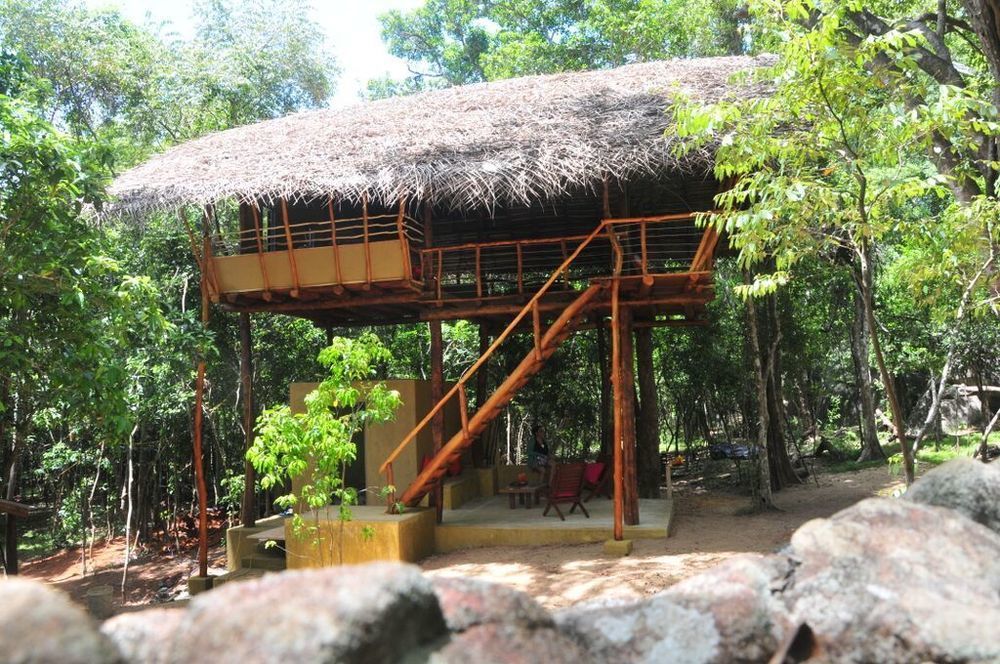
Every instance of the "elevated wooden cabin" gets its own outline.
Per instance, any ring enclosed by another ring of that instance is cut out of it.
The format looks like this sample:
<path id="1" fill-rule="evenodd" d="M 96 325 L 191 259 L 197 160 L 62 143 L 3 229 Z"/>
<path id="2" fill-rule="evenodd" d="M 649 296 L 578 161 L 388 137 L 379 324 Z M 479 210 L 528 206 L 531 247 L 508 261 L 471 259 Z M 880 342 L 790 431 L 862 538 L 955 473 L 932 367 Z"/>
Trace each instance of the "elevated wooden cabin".
<path id="1" fill-rule="evenodd" d="M 224 309 L 243 313 L 280 312 L 332 326 L 430 321 L 436 404 L 381 465 L 393 485 L 392 461 L 426 426 L 435 431 L 435 457 L 401 492 L 401 502 L 412 506 L 438 487 L 447 465 L 475 440 L 571 333 L 585 325 L 611 325 L 615 402 L 615 535 L 620 538 L 622 521 L 638 521 L 634 484 L 634 432 L 632 428 L 631 325 L 697 324 L 713 294 L 712 267 L 719 236 L 695 222 L 697 214 L 710 212 L 721 184 L 712 177 L 710 152 L 676 154 L 668 109 L 675 94 L 710 101 L 751 90 L 733 82 L 734 75 L 759 65 L 758 59 L 734 57 L 646 63 L 605 71 L 538 76 L 442 90 L 337 109 L 311 111 L 218 133 L 174 147 L 119 178 L 114 187 L 119 214 L 141 214 L 152 209 L 202 209 L 200 238 L 192 226 L 192 247 L 202 269 L 205 295 Z M 440 320 L 479 320 L 492 339 L 482 356 L 446 394 L 441 383 Z M 534 335 L 534 348 L 494 392 L 472 408 L 465 389 L 501 344 L 520 331 Z M 445 441 L 439 423 L 444 405 L 458 402 L 461 430 Z"/>

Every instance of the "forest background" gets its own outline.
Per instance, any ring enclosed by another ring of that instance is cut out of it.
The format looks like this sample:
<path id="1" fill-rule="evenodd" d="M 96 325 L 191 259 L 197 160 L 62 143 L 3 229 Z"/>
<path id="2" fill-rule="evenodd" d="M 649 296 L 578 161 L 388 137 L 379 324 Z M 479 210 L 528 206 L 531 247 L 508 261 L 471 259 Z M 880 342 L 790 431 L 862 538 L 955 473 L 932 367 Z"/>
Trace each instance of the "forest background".
<path id="1" fill-rule="evenodd" d="M 961 390 L 985 394 L 1000 382 L 997 187 L 1000 86 L 1000 5 L 994 0 L 855 1 L 790 0 L 428 0 L 420 7 L 379 17 L 387 50 L 410 63 L 411 76 L 369 81 L 367 99 L 529 74 L 600 68 L 661 58 L 776 53 L 777 63 L 761 71 L 773 94 L 703 109 L 695 100 L 678 100 L 673 116 L 689 147 L 709 141 L 719 145 L 718 177 L 739 179 L 714 220 L 730 236 L 735 251 L 718 263 L 717 292 L 706 327 L 647 329 L 637 333 L 639 483 L 642 496 L 659 492 L 661 451 L 691 452 L 715 442 L 742 443 L 766 450 L 764 493 L 800 480 L 790 461 L 825 440 L 845 455 L 878 463 L 892 456 L 909 476 L 917 448 L 943 437 L 939 405 Z M 50 517 L 26 539 L 41 550 L 132 533 L 137 543 L 170 538 L 195 514 L 191 435 L 195 357 L 207 353 L 210 379 L 205 404 L 207 502 L 236 521 L 243 489 L 245 437 L 240 417 L 239 334 L 236 315 L 215 315 L 207 331 L 200 324 L 199 279 L 183 227 L 171 214 L 123 220 L 98 215 L 113 176 L 168 146 L 206 133 L 329 104 L 340 71 L 327 46 L 338 38 L 311 21 L 306 0 L 198 0 L 193 37 L 182 38 L 165 26 L 133 23 L 115 10 L 95 10 L 72 0 L 0 0 L 0 497 L 48 507 Z M 500 458 L 520 460 L 532 424 L 543 424 L 562 456 L 592 456 L 608 440 L 607 363 L 599 331 L 576 334 L 508 409 Z M 306 320 L 259 314 L 253 318 L 254 394 L 259 407 L 285 402 L 289 383 L 319 378 L 317 356 L 330 334 L 357 335 L 359 330 L 320 330 Z M 378 369 L 380 377 L 425 377 L 430 363 L 427 326 L 405 325 L 375 330 L 393 353 Z M 459 321 L 445 326 L 445 379 L 456 379 L 479 355 L 477 326 Z M 970 431 L 985 432 L 996 418 L 983 398 Z M 969 439 L 960 452 L 970 454 L 986 437 Z M 260 495 L 260 513 L 272 509 L 268 496 Z"/>

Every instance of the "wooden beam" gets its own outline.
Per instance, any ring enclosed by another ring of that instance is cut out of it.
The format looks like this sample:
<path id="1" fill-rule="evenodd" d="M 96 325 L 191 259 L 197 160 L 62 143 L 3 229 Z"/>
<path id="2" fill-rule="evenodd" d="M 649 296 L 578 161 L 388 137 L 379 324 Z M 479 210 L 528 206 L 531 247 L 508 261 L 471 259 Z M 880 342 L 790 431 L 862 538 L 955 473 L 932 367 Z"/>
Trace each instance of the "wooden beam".
<path id="1" fill-rule="evenodd" d="M 331 248 L 333 256 L 336 277 L 338 284 L 333 288 L 336 294 L 341 295 L 344 291 L 342 269 L 341 264 L 340 249 L 337 241 L 336 226 L 336 218 L 334 202 L 332 197 L 328 197 L 328 209 L 330 218 L 331 234 Z"/>
<path id="2" fill-rule="evenodd" d="M 283 198 L 281 202 L 282 218 L 286 240 L 289 264 L 291 273 L 293 286 L 289 294 L 294 298 L 298 297 L 300 284 L 294 248 L 294 244 L 290 227 L 287 200 Z"/>
<path id="3" fill-rule="evenodd" d="M 19 518 L 26 518 L 30 516 L 34 510 L 30 506 L 10 500 L 0 499 L 0 514 L 5 514 Z"/>
<path id="4" fill-rule="evenodd" d="M 401 249 L 404 278 L 412 280 L 413 276 L 409 247 L 409 242 L 405 232 L 404 224 L 405 210 L 405 198 L 401 198 L 399 202 L 397 220 L 397 231 Z"/>

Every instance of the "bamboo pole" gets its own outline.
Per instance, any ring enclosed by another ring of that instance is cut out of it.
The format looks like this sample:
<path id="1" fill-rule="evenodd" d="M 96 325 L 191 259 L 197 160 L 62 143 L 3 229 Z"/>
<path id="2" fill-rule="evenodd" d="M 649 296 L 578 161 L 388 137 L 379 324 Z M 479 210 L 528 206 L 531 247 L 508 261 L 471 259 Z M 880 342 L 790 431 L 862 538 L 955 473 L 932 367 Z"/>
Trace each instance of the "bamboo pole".
<path id="1" fill-rule="evenodd" d="M 294 245 L 291 231 L 289 223 L 289 218 L 287 200 L 281 198 L 282 217 L 287 246 L 287 252 L 293 283 L 293 287 L 290 292 L 291 297 L 298 298 L 300 284 L 294 250 Z"/>

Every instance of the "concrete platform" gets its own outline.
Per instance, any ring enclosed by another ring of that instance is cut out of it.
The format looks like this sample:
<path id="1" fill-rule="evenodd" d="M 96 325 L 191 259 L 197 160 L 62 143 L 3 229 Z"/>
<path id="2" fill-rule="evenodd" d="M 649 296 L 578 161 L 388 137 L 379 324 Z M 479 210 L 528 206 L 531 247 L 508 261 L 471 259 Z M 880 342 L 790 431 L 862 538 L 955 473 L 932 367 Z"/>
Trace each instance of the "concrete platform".
<path id="1" fill-rule="evenodd" d="M 596 498 L 585 505 L 590 514 L 589 520 L 578 510 L 573 514 L 568 514 L 568 508 L 562 508 L 567 520 L 561 521 L 553 509 L 543 518 L 544 504 L 527 509 L 520 505 L 510 510 L 507 496 L 495 496 L 468 503 L 458 510 L 445 510 L 442 523 L 435 527 L 435 552 L 442 553 L 468 548 L 495 546 L 530 546 L 603 542 L 612 538 L 613 528 L 613 502 L 604 498 Z M 673 502 L 667 499 L 642 499 L 639 506 L 640 525 L 624 527 L 624 537 L 629 540 L 666 538 L 669 534 L 673 512 Z"/>

